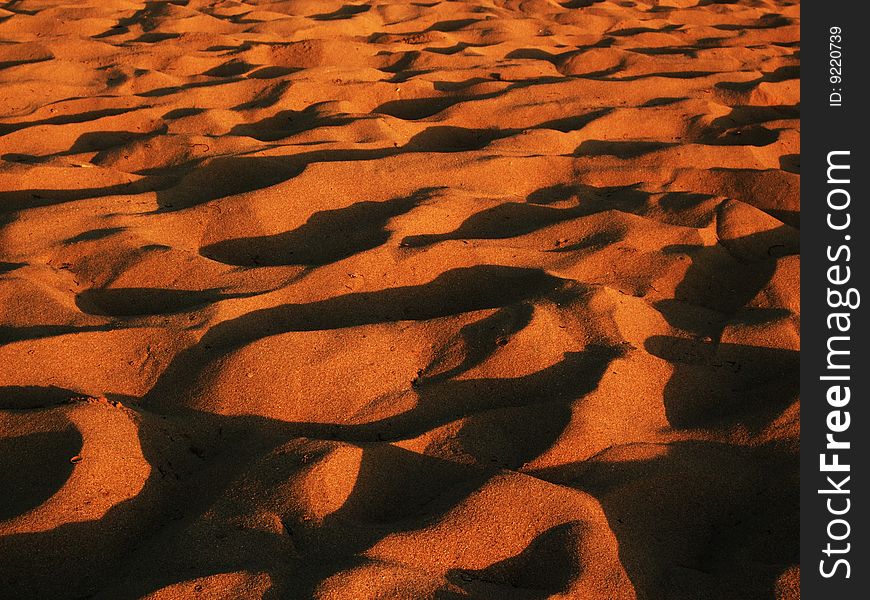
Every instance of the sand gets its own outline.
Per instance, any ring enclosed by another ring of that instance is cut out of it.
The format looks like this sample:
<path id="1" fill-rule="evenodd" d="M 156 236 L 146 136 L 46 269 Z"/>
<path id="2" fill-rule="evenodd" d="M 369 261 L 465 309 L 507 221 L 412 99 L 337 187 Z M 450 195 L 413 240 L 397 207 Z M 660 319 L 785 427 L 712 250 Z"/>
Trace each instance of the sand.
<path id="1" fill-rule="evenodd" d="M 0 598 L 182 598 L 726 600 L 798 598 L 799 104 L 799 5 L 783 0 L 460 0 L 172 0 L 11 0 L 0 12 Z"/>

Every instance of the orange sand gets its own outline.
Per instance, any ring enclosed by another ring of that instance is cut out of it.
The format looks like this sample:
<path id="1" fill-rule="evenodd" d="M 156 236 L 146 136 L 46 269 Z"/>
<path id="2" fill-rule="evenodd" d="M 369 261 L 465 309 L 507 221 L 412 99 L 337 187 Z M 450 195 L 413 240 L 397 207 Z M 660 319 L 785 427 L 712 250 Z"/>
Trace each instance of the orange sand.
<path id="1" fill-rule="evenodd" d="M 247 0 L 243 1 L 13 0 L 0 7 L 0 489 L 0 598 L 182 598 L 726 600 L 797 598 L 799 87 L 799 7 L 797 1 L 617 0 Z"/>

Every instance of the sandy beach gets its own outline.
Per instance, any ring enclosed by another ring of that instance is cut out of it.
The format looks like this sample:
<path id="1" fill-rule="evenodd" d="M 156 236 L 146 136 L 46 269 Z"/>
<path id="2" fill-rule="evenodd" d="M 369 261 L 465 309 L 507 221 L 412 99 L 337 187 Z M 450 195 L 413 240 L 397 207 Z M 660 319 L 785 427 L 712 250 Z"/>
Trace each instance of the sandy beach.
<path id="1" fill-rule="evenodd" d="M 10 0 L 0 7 L 0 497 L 0 599 L 373 599 L 798 600 L 800 6 L 797 0 L 244 0 Z"/>

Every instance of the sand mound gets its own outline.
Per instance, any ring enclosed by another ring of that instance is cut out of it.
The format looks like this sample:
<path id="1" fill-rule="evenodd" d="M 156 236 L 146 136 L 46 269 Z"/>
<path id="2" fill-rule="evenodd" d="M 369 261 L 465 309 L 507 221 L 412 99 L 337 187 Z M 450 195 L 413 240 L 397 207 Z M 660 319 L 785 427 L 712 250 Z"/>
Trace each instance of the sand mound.
<path id="1" fill-rule="evenodd" d="M 9 598 L 376 598 L 797 599 L 799 592 L 797 525 L 799 294 L 799 7 L 796 1 L 709 2 L 705 0 L 567 1 L 243 0 L 95 1 L 18 0 L 0 10 L 0 358 L 0 594 Z"/>

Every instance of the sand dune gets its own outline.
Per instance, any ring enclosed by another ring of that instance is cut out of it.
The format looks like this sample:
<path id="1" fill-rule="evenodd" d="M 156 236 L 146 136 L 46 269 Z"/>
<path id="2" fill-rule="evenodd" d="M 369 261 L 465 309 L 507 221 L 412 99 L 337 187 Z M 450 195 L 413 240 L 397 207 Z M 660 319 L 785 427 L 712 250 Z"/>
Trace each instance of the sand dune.
<path id="1" fill-rule="evenodd" d="M 797 0 L 353 0 L 8 1 L 0 9 L 0 490 L 0 598 L 388 598 L 733 600 L 798 598 L 799 106 L 799 6 Z"/>

